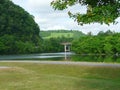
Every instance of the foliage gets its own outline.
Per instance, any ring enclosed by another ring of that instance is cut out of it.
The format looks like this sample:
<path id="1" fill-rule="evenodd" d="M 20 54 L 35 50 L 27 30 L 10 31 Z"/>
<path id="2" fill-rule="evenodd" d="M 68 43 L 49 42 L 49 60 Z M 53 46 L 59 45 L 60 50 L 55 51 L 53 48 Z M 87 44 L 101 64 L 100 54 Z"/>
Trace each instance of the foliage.
<path id="1" fill-rule="evenodd" d="M 42 45 L 43 43 L 42 50 L 43 48 L 43 52 L 64 52 L 64 45 L 62 45 L 62 43 L 67 42 L 72 42 L 73 38 L 70 38 L 63 37 L 59 38 L 54 38 L 44 39 Z"/>
<path id="2" fill-rule="evenodd" d="M 26 53 L 37 52 L 33 50 L 36 50 L 32 48 L 34 48 L 40 45 L 40 41 L 39 32 L 40 30 L 38 26 L 35 22 L 33 16 L 31 15 L 23 9 L 20 7 L 14 4 L 13 3 L 12 1 L 8 0 L 4 0 L 0 1 L 0 47 L 1 45 L 0 50 L 0 54 L 11 54 Z"/>
<path id="3" fill-rule="evenodd" d="M 120 15 L 120 0 L 55 0 L 51 2 L 52 7 L 56 10 L 56 9 L 61 10 L 62 10 L 77 4 L 84 6 L 88 7 L 87 8 L 86 14 L 81 14 L 80 12 L 73 14 L 69 11 L 68 14 L 70 17 L 75 19 L 75 21 L 79 22 L 77 23 L 81 25 L 91 23 L 91 22 L 95 23 L 95 22 L 103 24 L 104 23 L 108 24 L 109 26 L 109 23 L 113 23 L 111 22 L 115 23 L 115 19 L 119 17 Z"/>
<path id="4" fill-rule="evenodd" d="M 64 47 L 59 43 L 61 43 L 60 38 L 51 38 L 49 39 L 45 39 L 43 40 L 43 44 L 42 48 L 43 46 L 43 50 L 44 54 L 46 51 L 47 53 L 52 52 L 63 52 L 64 51 Z"/>
<path id="5" fill-rule="evenodd" d="M 73 51 L 80 54 L 120 54 L 120 47 L 119 49 L 120 45 L 119 41 L 120 39 L 120 33 L 110 32 L 112 31 L 108 31 L 104 33 L 103 32 L 97 33 L 99 34 L 95 36 L 91 36 L 83 37 L 78 40 L 74 40 L 72 46 Z"/>
<path id="6" fill-rule="evenodd" d="M 82 32 L 74 30 L 68 31 L 70 30 L 50 30 L 48 31 L 41 31 L 40 35 L 43 39 L 42 46 L 42 51 L 45 52 L 63 52 L 64 50 L 64 46 L 60 43 L 68 42 L 72 42 L 73 39 L 77 39 L 77 38 L 85 36 L 86 35 L 82 33 Z"/>

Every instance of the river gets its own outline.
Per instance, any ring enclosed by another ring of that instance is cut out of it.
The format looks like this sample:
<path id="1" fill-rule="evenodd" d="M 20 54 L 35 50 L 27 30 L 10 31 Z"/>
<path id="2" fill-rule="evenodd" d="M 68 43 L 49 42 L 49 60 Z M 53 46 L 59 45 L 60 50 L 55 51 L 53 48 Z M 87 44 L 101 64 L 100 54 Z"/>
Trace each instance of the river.
<path id="1" fill-rule="evenodd" d="M 48 53 L 34 54 L 17 55 L 0 55 L 0 60 L 39 60 L 40 62 L 40 60 L 44 61 L 42 60 L 57 61 L 67 61 L 65 60 L 72 61 L 87 62 L 111 62 L 120 63 L 120 58 L 119 56 L 111 55 L 107 56 L 103 55 L 104 56 L 98 55 L 77 55 L 71 52 L 63 53 L 65 52 L 60 52 L 58 53 Z"/>
<path id="2" fill-rule="evenodd" d="M 64 60 L 66 56 L 67 58 L 69 57 L 74 54 L 70 52 L 64 53 L 65 52 L 60 52 L 58 53 L 45 53 L 35 54 L 31 54 L 17 55 L 0 55 L 0 60 L 25 60 L 23 59 L 28 60 Z"/>

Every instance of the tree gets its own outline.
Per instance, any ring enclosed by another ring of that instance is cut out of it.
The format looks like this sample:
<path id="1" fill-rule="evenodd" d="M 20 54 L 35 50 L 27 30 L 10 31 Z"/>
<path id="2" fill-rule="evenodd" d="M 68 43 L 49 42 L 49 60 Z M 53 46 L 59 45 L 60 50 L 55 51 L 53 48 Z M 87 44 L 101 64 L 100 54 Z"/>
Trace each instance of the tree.
<path id="1" fill-rule="evenodd" d="M 63 10 L 71 6 L 78 4 L 84 6 L 88 7 L 87 8 L 87 10 L 86 14 L 83 14 L 79 13 L 79 12 L 74 14 L 69 11 L 68 14 L 71 17 L 69 18 L 74 18 L 78 23 L 79 24 L 81 25 L 86 24 L 93 23 L 91 22 L 95 23 L 95 22 L 103 24 L 104 23 L 109 25 L 111 23 L 115 23 L 113 24 L 117 23 L 115 21 L 116 17 L 117 19 L 120 15 L 120 0 L 55 0 L 51 2 L 51 6 L 56 10 L 56 9 L 59 10 Z"/>
<path id="2" fill-rule="evenodd" d="M 37 23 L 34 20 L 33 16 L 31 15 L 22 8 L 20 6 L 16 5 L 10 0 L 1 0 L 0 3 L 0 54 L 10 54 L 27 53 L 32 53 L 37 51 L 34 51 L 36 47 L 39 47 L 41 43 L 40 41 L 40 37 L 39 34 L 40 30 Z"/>

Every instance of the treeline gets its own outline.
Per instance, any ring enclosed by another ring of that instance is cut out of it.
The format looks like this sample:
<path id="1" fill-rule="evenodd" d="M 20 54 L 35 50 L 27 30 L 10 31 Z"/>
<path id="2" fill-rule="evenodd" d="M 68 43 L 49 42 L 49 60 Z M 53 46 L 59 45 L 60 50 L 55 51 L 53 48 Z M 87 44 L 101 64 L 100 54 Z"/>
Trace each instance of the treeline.
<path id="1" fill-rule="evenodd" d="M 23 9 L 17 5 L 16 5 L 10 0 L 1 0 L 0 3 L 0 54 L 10 54 L 31 53 L 38 52 L 40 48 L 41 43 L 40 42 L 40 38 L 39 34 L 40 30 L 37 24 L 35 23 L 34 19 L 35 18 Z"/>
<path id="2" fill-rule="evenodd" d="M 55 38 L 43 39 L 42 42 L 42 52 L 46 53 L 45 52 L 47 53 L 52 52 L 64 52 L 64 46 L 61 44 L 64 42 L 72 42 L 73 40 L 73 38 L 70 38 L 63 37 L 59 38 Z"/>
<path id="3" fill-rule="evenodd" d="M 63 47 L 62 43 L 67 42 L 72 42 L 74 39 L 79 38 L 84 36 L 86 35 L 81 32 L 82 31 L 73 30 L 50 30 L 46 31 L 40 31 L 40 36 L 41 36 L 43 40 L 42 41 L 42 52 L 64 52 L 64 45 Z"/>
<path id="4" fill-rule="evenodd" d="M 106 32 L 102 32 L 102 31 L 98 33 L 99 34 L 95 36 L 89 35 L 88 36 L 79 38 L 79 40 L 74 40 L 72 45 L 72 49 L 75 53 L 80 54 L 118 54 L 116 55 L 120 54 L 120 33 L 116 33 L 109 30 Z"/>

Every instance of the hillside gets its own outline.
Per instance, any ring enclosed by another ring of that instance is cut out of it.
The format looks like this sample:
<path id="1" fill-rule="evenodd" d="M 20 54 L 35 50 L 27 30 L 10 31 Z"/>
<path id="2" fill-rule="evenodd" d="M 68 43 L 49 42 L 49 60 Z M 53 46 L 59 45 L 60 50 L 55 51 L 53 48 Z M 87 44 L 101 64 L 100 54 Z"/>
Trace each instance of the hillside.
<path id="1" fill-rule="evenodd" d="M 0 3 L 0 54 L 12 54 L 27 53 L 31 53 L 35 51 L 35 49 L 34 48 L 38 46 L 40 39 L 39 32 L 40 30 L 37 24 L 35 23 L 34 18 L 34 17 L 27 12 L 22 8 L 20 6 L 16 5 L 10 0 L 1 0 Z"/>
<path id="2" fill-rule="evenodd" d="M 52 30 L 44 31 L 42 30 L 40 34 L 40 35 L 43 39 L 56 38 L 63 38 L 61 37 L 70 38 L 78 38 L 86 35 L 80 31 L 74 30 Z"/>

